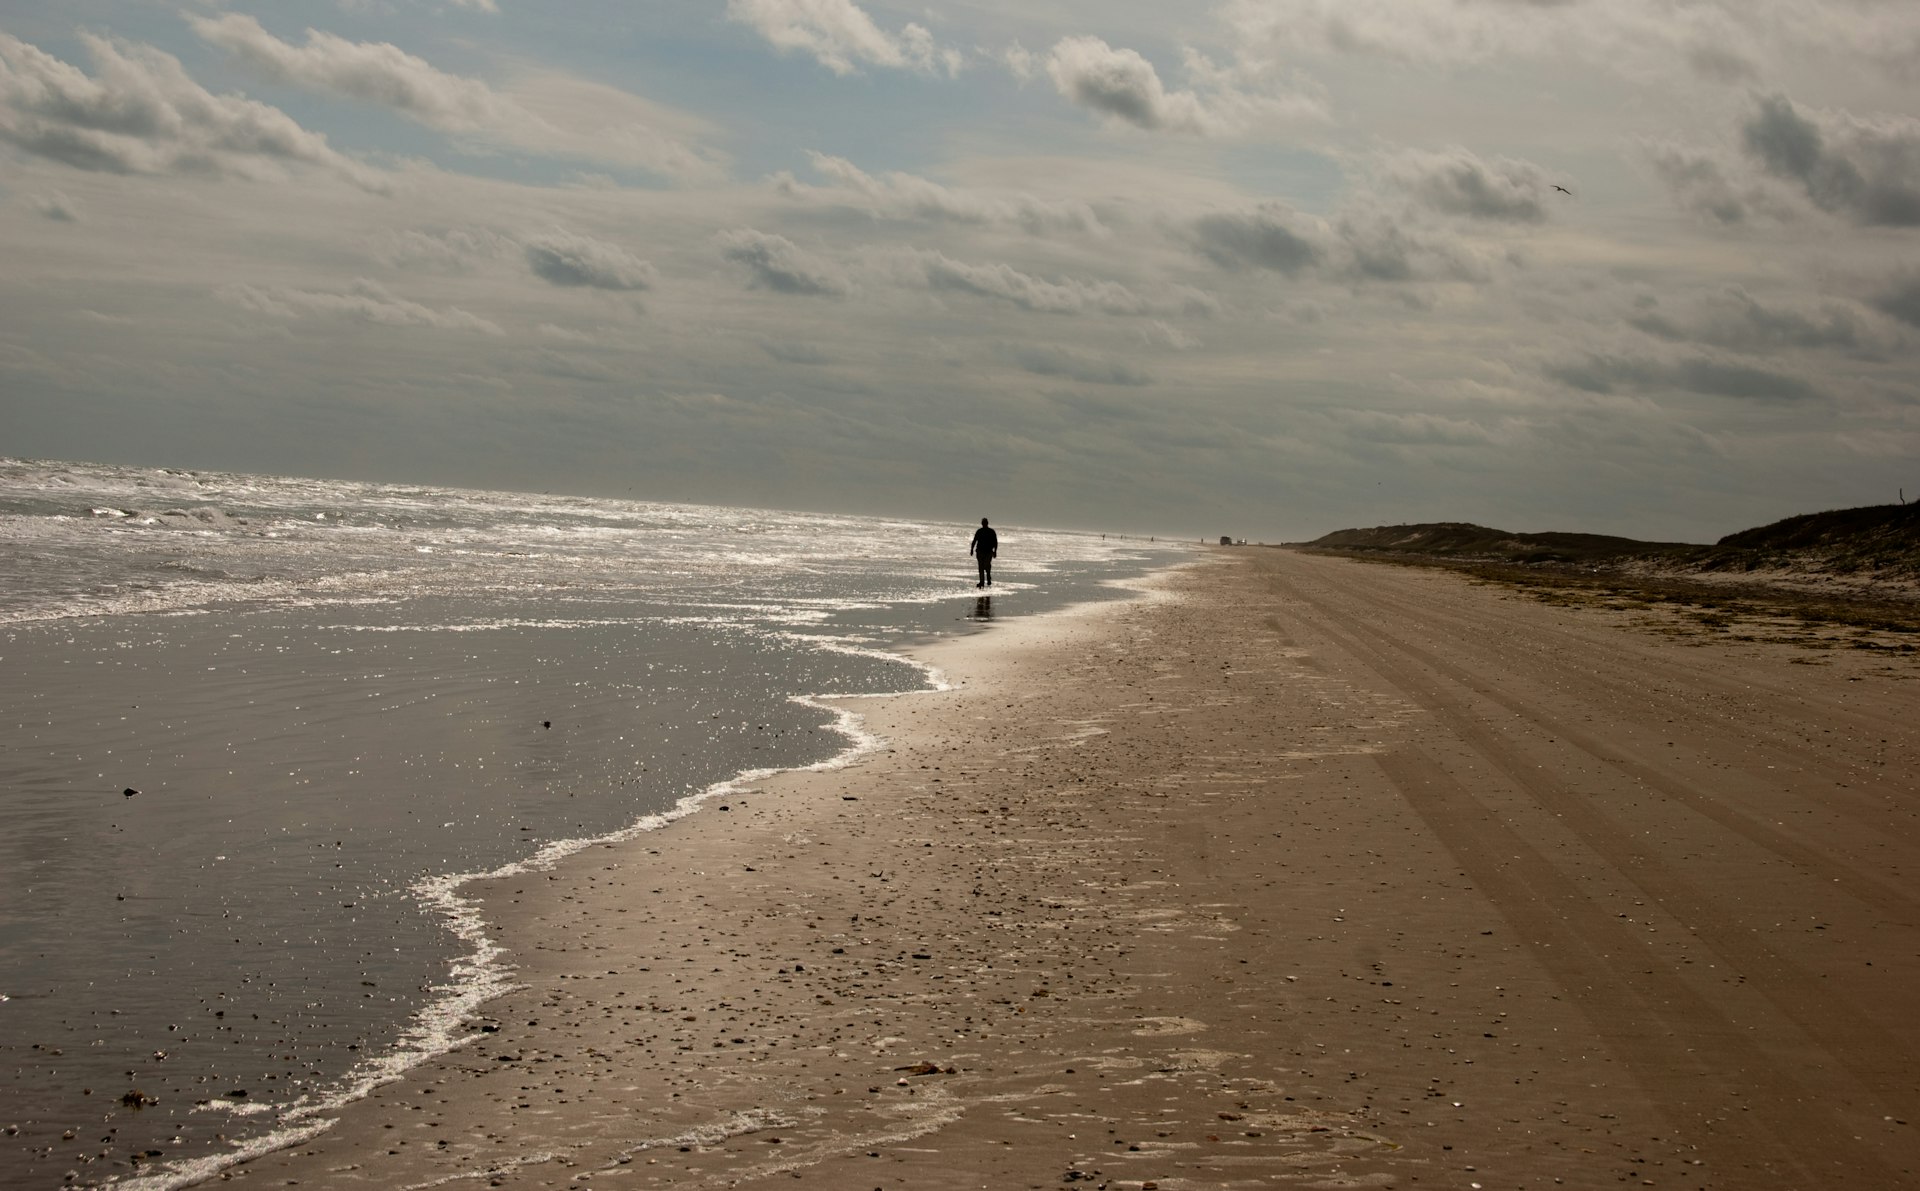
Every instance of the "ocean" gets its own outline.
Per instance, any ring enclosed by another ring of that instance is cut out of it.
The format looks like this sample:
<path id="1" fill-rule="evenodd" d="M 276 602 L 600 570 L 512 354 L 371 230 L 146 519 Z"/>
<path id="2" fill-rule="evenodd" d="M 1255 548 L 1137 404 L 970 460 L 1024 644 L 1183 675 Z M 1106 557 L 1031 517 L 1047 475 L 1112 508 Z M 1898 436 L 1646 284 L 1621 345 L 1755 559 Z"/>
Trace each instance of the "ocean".
<path id="1" fill-rule="evenodd" d="M 957 524 L 0 458 L 0 1059 L 0 1187 L 193 1185 L 236 1159 L 324 1128 L 328 1111 L 469 1037 L 468 1021 L 514 974 L 459 890 L 474 875 L 548 866 L 595 841 L 656 829 L 733 787 L 787 767 L 847 765 L 876 742 L 819 697 L 925 690 L 940 680 L 895 651 L 913 641 L 1116 594 L 1116 584 L 1179 558 L 1180 546 L 1004 526 L 991 596 L 975 589 L 967 522 Z"/>

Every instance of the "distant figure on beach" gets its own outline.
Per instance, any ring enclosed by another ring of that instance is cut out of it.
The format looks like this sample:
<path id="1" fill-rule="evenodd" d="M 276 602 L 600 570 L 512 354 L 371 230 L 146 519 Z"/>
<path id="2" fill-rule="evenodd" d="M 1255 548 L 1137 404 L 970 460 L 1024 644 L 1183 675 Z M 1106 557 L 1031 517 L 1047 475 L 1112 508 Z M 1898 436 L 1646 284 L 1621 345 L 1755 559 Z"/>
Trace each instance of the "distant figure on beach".
<path id="1" fill-rule="evenodd" d="M 987 518 L 983 517 L 970 542 L 969 553 L 976 558 L 979 576 L 979 581 L 975 586 L 983 588 L 992 584 L 992 561 L 997 553 L 997 533 L 990 526 Z"/>

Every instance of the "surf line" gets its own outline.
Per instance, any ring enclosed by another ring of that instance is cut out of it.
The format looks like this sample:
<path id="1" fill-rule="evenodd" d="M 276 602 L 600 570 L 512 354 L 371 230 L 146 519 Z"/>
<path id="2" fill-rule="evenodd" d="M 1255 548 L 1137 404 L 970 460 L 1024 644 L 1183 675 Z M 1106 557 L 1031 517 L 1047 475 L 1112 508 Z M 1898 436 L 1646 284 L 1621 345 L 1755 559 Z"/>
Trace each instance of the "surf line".
<path id="1" fill-rule="evenodd" d="M 808 642 L 820 650 L 901 662 L 919 672 L 923 685 L 905 690 L 788 696 L 788 701 L 831 716 L 826 729 L 843 737 L 847 745 L 831 757 L 806 765 L 750 768 L 684 796 L 667 810 L 643 815 L 628 825 L 602 835 L 548 841 L 530 856 L 497 867 L 425 877 L 408 887 L 409 894 L 470 950 L 450 962 L 447 980 L 432 987 L 433 1000 L 413 1015 L 389 1051 L 363 1060 L 346 1074 L 339 1086 L 319 1097 L 302 1097 L 278 1112 L 273 1129 L 236 1142 L 229 1152 L 183 1159 L 113 1184 L 124 1191 L 177 1191 L 203 1183 L 240 1164 L 317 1139 L 338 1121 L 329 1115 L 404 1077 L 413 1068 L 478 1041 L 484 1034 L 462 1030 L 490 1000 L 529 987 L 513 979 L 516 967 L 492 935 L 478 903 L 460 892 L 469 883 L 549 871 L 568 857 L 596 846 L 610 846 L 635 840 L 690 815 L 717 798 L 732 796 L 781 773 L 830 771 L 847 768 L 883 748 L 887 741 L 867 728 L 864 718 L 842 702 L 941 693 L 953 687 L 935 666 L 900 654 L 818 638 Z M 204 1110 L 263 1114 L 274 1110 L 266 1104 L 242 1106 L 225 1100 L 208 1102 Z"/>

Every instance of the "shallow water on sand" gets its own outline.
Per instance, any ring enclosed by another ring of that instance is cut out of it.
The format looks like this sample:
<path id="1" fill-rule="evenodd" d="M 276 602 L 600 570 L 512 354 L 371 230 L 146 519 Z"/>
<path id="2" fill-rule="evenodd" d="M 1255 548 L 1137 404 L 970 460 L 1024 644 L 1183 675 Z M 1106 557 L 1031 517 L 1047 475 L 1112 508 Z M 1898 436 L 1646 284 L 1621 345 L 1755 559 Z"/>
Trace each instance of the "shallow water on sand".
<path id="1" fill-rule="evenodd" d="M 849 518 L 0 461 L 0 542 L 17 562 L 0 587 L 0 733 L 0 1058 L 0 1187 L 132 1179 L 159 1187 L 192 1181 L 239 1143 L 322 1123 L 327 1107 L 464 1036 L 473 1004 L 511 978 L 457 900 L 457 874 L 496 869 L 689 810 L 690 800 L 743 771 L 830 762 L 858 744 L 857 729 L 803 696 L 916 688 L 928 676 L 885 650 L 903 639 L 1089 598 L 1166 557 L 1140 543 L 1064 534 L 1010 534 L 993 607 L 980 605 L 964 552 L 967 528 Z"/>

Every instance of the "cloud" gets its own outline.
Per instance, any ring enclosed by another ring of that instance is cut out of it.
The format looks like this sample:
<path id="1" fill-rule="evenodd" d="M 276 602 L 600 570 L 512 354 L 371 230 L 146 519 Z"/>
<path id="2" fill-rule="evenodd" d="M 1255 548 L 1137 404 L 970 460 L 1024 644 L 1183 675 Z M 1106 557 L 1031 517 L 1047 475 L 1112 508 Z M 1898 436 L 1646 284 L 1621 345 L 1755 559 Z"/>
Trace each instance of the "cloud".
<path id="1" fill-rule="evenodd" d="M 1269 200 L 1242 210 L 1210 213 L 1193 219 L 1183 230 L 1188 246 L 1228 270 L 1264 269 L 1295 278 L 1319 276 L 1331 279 L 1392 282 L 1485 280 L 1490 270 L 1479 254 L 1463 241 L 1386 212 L 1362 207 L 1342 212 L 1331 221 L 1297 211 L 1283 203 Z"/>
<path id="2" fill-rule="evenodd" d="M 535 274 L 557 286 L 586 287 L 619 291 L 646 290 L 657 280 L 657 272 L 650 263 L 635 257 L 619 246 L 562 230 L 555 230 L 528 238 L 524 247 L 528 264 Z"/>
<path id="3" fill-rule="evenodd" d="M 50 190 L 30 197 L 30 202 L 34 210 L 46 218 L 59 222 L 76 223 L 82 221 L 78 208 L 68 196 L 57 190 Z"/>
<path id="4" fill-rule="evenodd" d="M 1687 62 L 1697 76 L 1716 83 L 1729 84 L 1749 81 L 1758 74 L 1758 67 L 1752 59 L 1724 45 L 1696 43 L 1687 50 Z"/>
<path id="5" fill-rule="evenodd" d="M 1432 281 L 1485 281 L 1491 272 L 1478 253 L 1463 241 L 1382 211 L 1358 209 L 1342 213 L 1334 223 L 1341 251 L 1335 257 L 1337 274 L 1356 279 L 1393 282 Z"/>
<path id="6" fill-rule="evenodd" d="M 1862 117 L 1846 112 L 1802 109 L 1783 95 L 1758 96 L 1753 110 L 1738 128 L 1738 157 L 1657 141 L 1644 142 L 1642 150 L 1678 205 L 1719 223 L 1740 224 L 1758 215 L 1784 220 L 1807 216 L 1813 208 L 1860 226 L 1920 227 L 1920 120 L 1899 114 Z"/>
<path id="7" fill-rule="evenodd" d="M 1920 327 L 1920 272 L 1913 272 L 1899 279 L 1889 288 L 1874 298 L 1872 304 L 1885 314 L 1911 326 Z"/>
<path id="8" fill-rule="evenodd" d="M 1765 61 L 1816 45 L 1836 48 L 1874 22 L 1846 16 L 1831 6 L 1788 0 L 1703 0 L 1678 6 L 1666 0 L 1609 0 L 1603 4 L 1575 0 L 1228 0 L 1220 15 L 1246 52 L 1292 57 L 1367 57 L 1452 67 L 1481 65 L 1493 61 L 1562 60 L 1602 66 L 1635 78 L 1689 77 L 1724 86 L 1751 77 Z"/>
<path id="9" fill-rule="evenodd" d="M 531 367 L 535 372 L 560 379 L 601 383 L 619 380 L 621 375 L 611 368 L 592 360 L 546 348 L 539 348 L 531 355 Z"/>
<path id="10" fill-rule="evenodd" d="M 1910 84 L 1920 63 L 1920 5 L 1878 2 L 1820 3 L 1809 0 L 1405 0 L 1224 0 L 1217 12 L 1241 53 L 1289 60 L 1379 58 L 1447 69 L 1515 65 L 1611 71 L 1636 86 L 1683 87 L 1696 83 L 1718 88 L 1751 84 L 1753 79 L 1812 70 L 1866 71 L 1900 85 Z"/>
<path id="11" fill-rule="evenodd" d="M 1111 385 L 1144 386 L 1153 382 L 1150 375 L 1124 362 L 1098 358 L 1062 347 L 1039 345 L 1027 345 L 1011 349 L 1010 356 L 1022 369 L 1037 375 L 1067 379 L 1088 383 Z"/>
<path id="12" fill-rule="evenodd" d="M 512 238 L 490 230 L 475 228 L 454 228 L 435 231 L 413 229 L 381 231 L 369 240 L 366 250 L 374 259 L 389 267 L 412 271 L 446 274 L 464 274 L 472 271 L 481 263 L 502 258 L 516 251 L 518 246 Z"/>
<path id="13" fill-rule="evenodd" d="M 1181 351 L 1190 350 L 1203 346 L 1202 341 L 1196 337 L 1162 320 L 1156 319 L 1148 323 L 1140 332 L 1143 341 Z"/>
<path id="14" fill-rule="evenodd" d="M 844 273 L 824 259 L 803 250 L 784 237 L 747 228 L 722 232 L 715 238 L 725 259 L 745 266 L 752 276 L 753 284 L 786 294 L 840 296 L 850 293 L 851 283 Z"/>
<path id="15" fill-rule="evenodd" d="M 1000 57 L 1011 73 L 1021 82 L 1026 82 L 1038 76 L 1044 69 L 1044 59 L 1016 41 L 1001 53 Z"/>
<path id="16" fill-rule="evenodd" d="M 1716 222 L 1729 225 L 1744 223 L 1757 209 L 1776 214 L 1780 209 L 1749 184 L 1744 185 L 1731 178 L 1728 166 L 1712 155 L 1667 142 L 1649 141 L 1642 144 L 1642 151 L 1675 202 L 1684 209 Z"/>
<path id="17" fill-rule="evenodd" d="M 1621 388 L 1644 390 L 1678 389 L 1706 395 L 1764 401 L 1789 402 L 1819 399 L 1820 392 L 1805 380 L 1785 373 L 1701 356 L 1689 356 L 1670 361 L 1638 356 L 1590 354 L 1581 360 L 1547 367 L 1547 375 L 1574 388 L 1593 393 L 1611 393 Z"/>
<path id="18" fill-rule="evenodd" d="M 193 29 L 205 41 L 229 52 L 268 78 L 387 107 L 435 127 L 457 131 L 477 131 L 495 127 L 515 116 L 514 106 L 482 82 L 443 72 L 392 44 L 355 42 L 314 29 L 307 29 L 305 46 L 296 46 L 270 35 L 255 17 L 240 13 L 228 13 L 218 17 L 188 17 Z"/>
<path id="19" fill-rule="evenodd" d="M 1199 99 L 1191 92 L 1168 93 L 1151 63 L 1134 50 L 1114 47 L 1094 36 L 1064 38 L 1054 46 L 1046 68 L 1062 96 L 1100 113 L 1144 129 L 1205 133 L 1212 123 Z"/>
<path id="20" fill-rule="evenodd" d="M 252 15 L 230 13 L 215 17 L 188 17 L 197 35 L 228 52 L 267 79 L 382 107 L 439 131 L 548 156 L 618 163 L 681 178 L 714 177 L 718 162 L 659 125 L 673 118 L 627 92 L 577 80 L 540 76 L 528 82 L 531 100 L 548 99 L 558 119 L 551 119 L 520 98 L 500 92 L 483 81 L 446 72 L 390 43 L 358 42 L 309 28 L 303 46 L 275 38 Z"/>
<path id="21" fill-rule="evenodd" d="M 1499 156 L 1489 163 L 1464 148 L 1453 148 L 1443 152 L 1412 151 L 1401 154 L 1389 163 L 1388 173 L 1419 202 L 1444 213 L 1482 220 L 1540 224 L 1548 218 L 1547 196 L 1554 193 L 1543 169 L 1529 162 Z"/>
<path id="22" fill-rule="evenodd" d="M 331 171 L 370 191 L 386 192 L 386 179 L 332 149 L 323 135 L 305 129 L 277 108 L 237 95 L 214 95 L 191 80 L 178 60 L 158 50 L 87 33 L 79 35 L 98 71 L 95 78 L 27 43 L 0 32 L 0 143 L 80 169 L 123 174 L 189 174 L 269 180 L 285 177 L 289 166 L 312 166 Z"/>
<path id="23" fill-rule="evenodd" d="M 838 358 L 821 349 L 817 344 L 763 340 L 760 344 L 762 350 L 771 358 L 782 363 L 809 365 L 823 365 L 837 362 Z"/>
<path id="24" fill-rule="evenodd" d="M 397 296 L 378 283 L 364 278 L 356 280 L 346 291 L 311 290 L 289 287 L 260 287 L 238 282 L 218 290 L 220 297 L 257 313 L 288 320 L 310 315 L 335 316 L 392 327 L 425 327 L 443 330 L 475 331 L 494 336 L 505 334 L 499 325 L 457 307 L 437 309 Z"/>
<path id="25" fill-rule="evenodd" d="M 1432 0 L 1233 0 L 1223 8 L 1225 19 L 1243 40 L 1298 54 L 1375 56 L 1414 61 L 1471 61 L 1539 46 L 1542 33 L 1538 17 L 1525 15 L 1532 5 L 1519 5 L 1510 14 L 1495 6 Z"/>
<path id="26" fill-rule="evenodd" d="M 613 291 L 639 291 L 651 288 L 657 281 L 656 267 L 619 246 L 560 228 L 532 234 L 509 234 L 485 228 L 450 228 L 430 231 L 415 229 L 381 231 L 369 239 L 367 254 L 387 267 L 421 273 L 463 276 L 500 261 L 518 258 L 537 276 L 556 286 L 594 288 Z"/>
<path id="27" fill-rule="evenodd" d="M 793 200 L 820 203 L 831 203 L 860 210 L 876 218 L 928 220 L 980 226 L 1016 226 L 1034 234 L 1068 231 L 1099 235 L 1108 231 L 1092 207 L 1083 201 L 1043 199 L 1023 192 L 1006 193 L 948 187 L 917 175 L 892 170 L 876 178 L 843 158 L 810 151 L 809 158 L 816 172 L 841 184 L 837 187 L 816 187 L 801 182 L 783 171 L 772 179 L 777 192 Z"/>
<path id="28" fill-rule="evenodd" d="M 1205 97 L 1193 90 L 1168 91 L 1152 63 L 1131 48 L 1115 47 L 1097 36 L 1077 36 L 1060 39 L 1047 57 L 1045 69 L 1061 96 L 1108 119 L 1149 131 L 1214 136 L 1237 134 L 1267 121 L 1325 117 L 1320 99 L 1294 90 L 1279 89 L 1270 65 L 1248 60 L 1231 67 L 1218 66 L 1205 56 L 1191 51 L 1185 56 L 1188 72 L 1207 85 Z M 1019 59 L 1009 59 L 1017 73 L 1023 68 Z"/>
<path id="29" fill-rule="evenodd" d="M 1262 268 L 1293 276 L 1319 266 L 1327 255 L 1328 232 L 1324 222 L 1279 202 L 1267 201 L 1245 210 L 1215 213 L 1192 220 L 1190 238 L 1192 246 L 1220 266 L 1231 270 Z"/>
<path id="30" fill-rule="evenodd" d="M 935 250 L 907 249 L 889 255 L 897 282 L 929 290 L 963 292 L 1002 301 L 1033 312 L 1064 314 L 1102 313 L 1126 316 L 1165 314 L 1209 315 L 1218 311 L 1218 302 L 1199 290 L 1178 285 L 1159 297 L 1146 297 L 1117 282 L 1068 278 L 1049 280 L 1026 273 L 1002 262 L 979 264 L 956 260 Z"/>
<path id="31" fill-rule="evenodd" d="M 1757 109 L 1741 130 L 1743 146 L 1771 175 L 1797 182 L 1816 207 L 1863 225 L 1920 226 L 1920 120 L 1904 116 L 1858 117 L 1846 112 L 1807 113 L 1779 94 L 1760 98 Z"/>
<path id="32" fill-rule="evenodd" d="M 852 0 L 729 0 L 726 13 L 731 20 L 750 26 L 778 50 L 806 52 L 837 75 L 852 75 L 862 64 L 952 76 L 962 69 L 965 59 L 959 52 L 938 46 L 927 28 L 910 22 L 896 35 L 884 31 Z"/>
<path id="33" fill-rule="evenodd" d="M 1474 421 L 1423 412 L 1392 412 L 1377 410 L 1333 410 L 1333 420 L 1344 428 L 1350 437 L 1362 442 L 1403 446 L 1455 446 L 1476 447 L 1499 444 L 1509 436 Z"/>
<path id="34" fill-rule="evenodd" d="M 1736 288 L 1710 298 L 1687 320 L 1677 321 L 1658 309 L 1651 309 L 1628 319 L 1629 324 L 1646 334 L 1672 342 L 1695 342 L 1741 350 L 1820 349 L 1851 350 L 1871 345 L 1872 336 L 1864 321 L 1849 307 L 1836 302 L 1824 303 L 1817 312 L 1769 306 Z"/>

